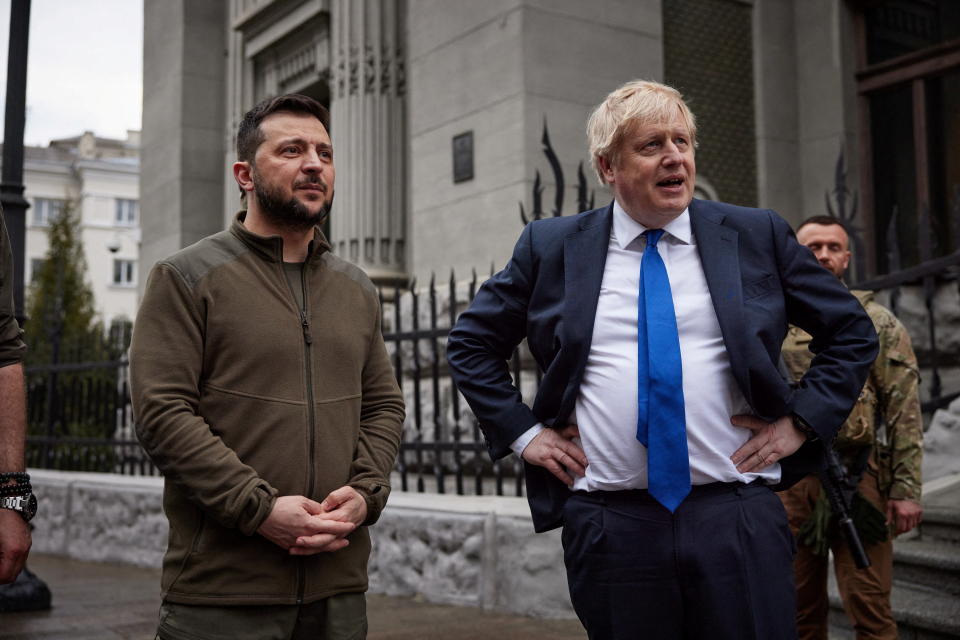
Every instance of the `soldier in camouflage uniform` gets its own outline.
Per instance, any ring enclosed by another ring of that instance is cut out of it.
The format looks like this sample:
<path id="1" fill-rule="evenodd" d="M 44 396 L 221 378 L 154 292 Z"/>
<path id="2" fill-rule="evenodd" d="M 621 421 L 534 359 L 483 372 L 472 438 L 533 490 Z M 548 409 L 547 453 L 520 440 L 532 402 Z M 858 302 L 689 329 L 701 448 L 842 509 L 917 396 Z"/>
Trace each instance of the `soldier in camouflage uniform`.
<path id="1" fill-rule="evenodd" d="M 847 614 L 853 621 L 858 639 L 897 639 L 897 632 L 890 605 L 892 570 L 892 537 L 917 527 L 922 516 L 921 497 L 922 424 L 918 389 L 918 366 L 907 331 L 891 312 L 874 301 L 872 291 L 853 291 L 871 317 L 880 340 L 880 351 L 856 405 L 838 435 L 834 445 L 850 474 L 861 477 L 851 511 L 871 563 L 870 569 L 857 570 L 844 539 L 830 517 L 829 507 L 817 476 L 809 476 L 780 495 L 799 545 L 795 561 L 799 636 L 801 640 L 827 639 L 827 549 L 833 552 L 837 582 Z M 822 265 L 841 279 L 849 262 L 848 235 L 837 218 L 819 216 L 806 220 L 797 231 L 798 241 L 812 250 Z M 799 380 L 812 361 L 810 334 L 792 326 L 783 345 L 783 360 L 794 381 Z"/>

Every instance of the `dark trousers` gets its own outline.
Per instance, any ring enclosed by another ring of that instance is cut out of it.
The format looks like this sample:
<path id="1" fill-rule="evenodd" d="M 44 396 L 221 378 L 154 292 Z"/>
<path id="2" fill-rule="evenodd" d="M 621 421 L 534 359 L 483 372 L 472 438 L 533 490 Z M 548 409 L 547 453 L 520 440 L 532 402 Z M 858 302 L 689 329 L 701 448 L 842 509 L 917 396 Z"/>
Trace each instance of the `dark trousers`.
<path id="1" fill-rule="evenodd" d="M 565 505 L 565 523 L 562 538 L 572 603 L 591 640 L 681 639 L 792 640 L 797 639 L 792 562 L 796 547 L 780 500 L 766 485 L 719 484 L 696 486 L 673 515 L 642 490 L 634 491 L 575 493 Z"/>
<path id="2" fill-rule="evenodd" d="M 364 640 L 367 632 L 366 602 L 364 593 L 344 593 L 302 605 L 255 605 L 221 606 L 191 605 L 163 602 L 160 611 L 160 622 L 155 640 Z"/>

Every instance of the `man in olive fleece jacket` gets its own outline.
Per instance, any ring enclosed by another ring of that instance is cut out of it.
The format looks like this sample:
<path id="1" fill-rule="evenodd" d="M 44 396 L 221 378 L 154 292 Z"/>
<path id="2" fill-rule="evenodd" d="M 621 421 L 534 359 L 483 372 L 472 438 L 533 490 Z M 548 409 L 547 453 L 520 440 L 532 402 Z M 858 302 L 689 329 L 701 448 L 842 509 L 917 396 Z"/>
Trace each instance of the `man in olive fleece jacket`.
<path id="1" fill-rule="evenodd" d="M 319 227 L 333 199 L 334 169 L 326 109 L 306 96 L 290 95 L 266 100 L 247 113 L 239 128 L 234 175 L 249 205 L 228 230 L 209 237 L 157 264 L 150 275 L 135 327 L 131 349 L 132 391 L 139 438 L 165 476 L 164 507 L 171 528 L 163 568 L 159 637 L 165 639 L 363 638 L 366 630 L 364 593 L 370 544 L 366 527 L 377 520 L 389 494 L 389 475 L 397 454 L 405 408 L 381 335 L 379 299 L 374 287 L 359 269 L 332 255 Z"/>

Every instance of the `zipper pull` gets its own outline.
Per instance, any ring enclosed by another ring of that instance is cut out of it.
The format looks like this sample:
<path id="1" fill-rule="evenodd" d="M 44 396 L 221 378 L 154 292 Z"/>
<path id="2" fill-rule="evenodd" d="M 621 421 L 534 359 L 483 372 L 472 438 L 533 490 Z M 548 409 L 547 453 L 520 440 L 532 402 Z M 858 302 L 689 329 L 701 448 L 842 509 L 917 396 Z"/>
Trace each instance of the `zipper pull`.
<path id="1" fill-rule="evenodd" d="M 308 345 L 312 344 L 312 336 L 310 331 L 310 327 L 309 320 L 304 316 L 302 316 L 302 328 L 305 342 Z"/>

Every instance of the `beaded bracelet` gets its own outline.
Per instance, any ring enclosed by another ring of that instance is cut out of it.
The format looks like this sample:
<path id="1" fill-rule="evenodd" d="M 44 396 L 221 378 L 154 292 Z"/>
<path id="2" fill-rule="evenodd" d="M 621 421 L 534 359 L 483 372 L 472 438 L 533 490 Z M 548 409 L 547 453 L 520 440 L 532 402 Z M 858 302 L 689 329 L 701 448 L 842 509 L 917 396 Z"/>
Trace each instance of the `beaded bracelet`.
<path id="1" fill-rule="evenodd" d="M 8 485 L 0 487 L 0 497 L 7 497 L 24 496 L 33 492 L 32 485 L 29 483 L 21 483 L 19 484 Z"/>
<path id="2" fill-rule="evenodd" d="M 9 473 L 0 473 L 0 497 L 9 497 L 26 495 L 33 492 L 29 474 L 22 472 L 13 472 Z"/>
<path id="3" fill-rule="evenodd" d="M 30 477 L 28 473 L 24 472 L 0 472 L 0 485 L 12 480 L 19 483 L 29 483 Z"/>

